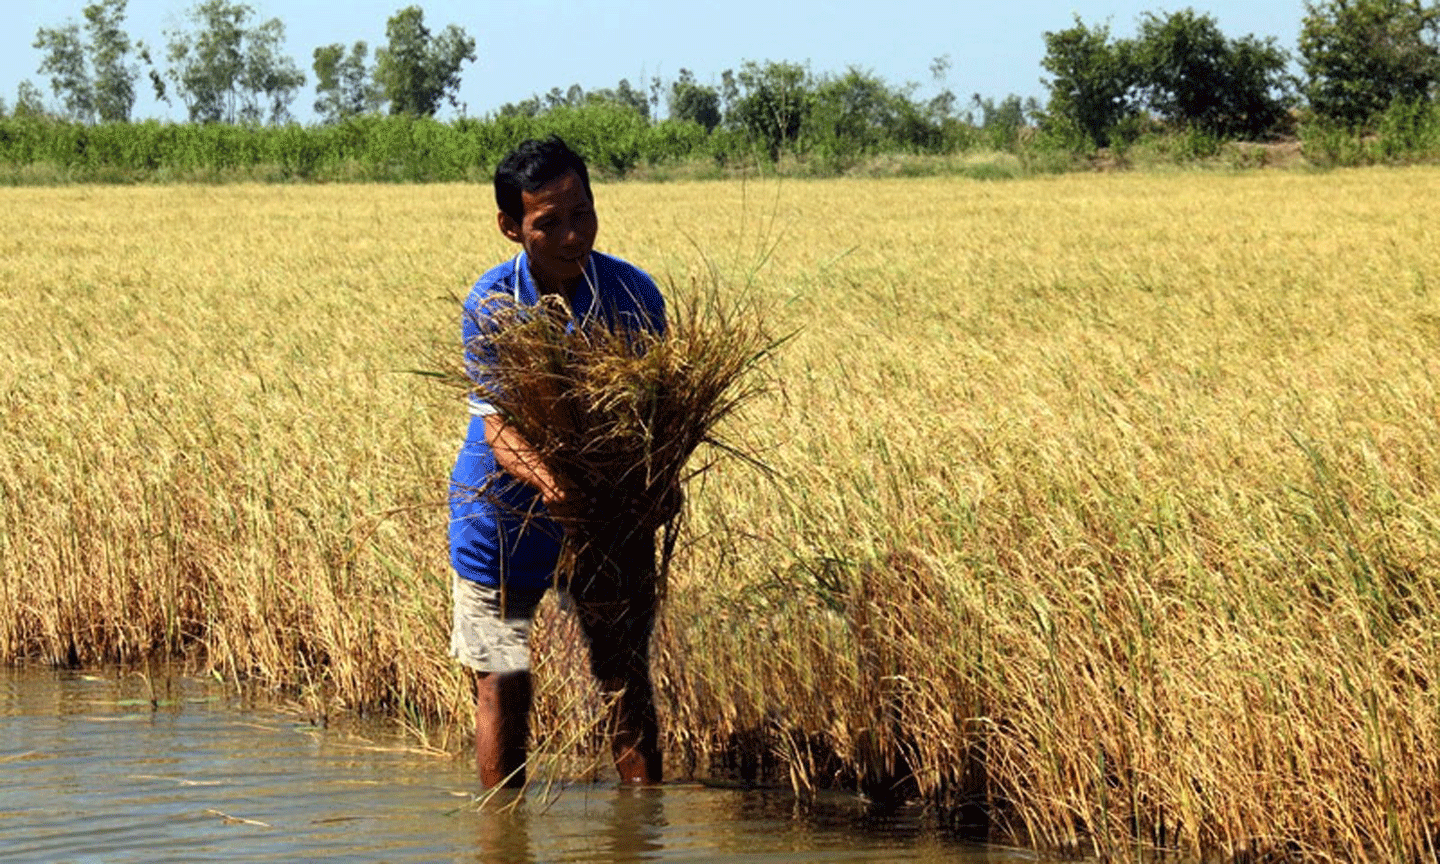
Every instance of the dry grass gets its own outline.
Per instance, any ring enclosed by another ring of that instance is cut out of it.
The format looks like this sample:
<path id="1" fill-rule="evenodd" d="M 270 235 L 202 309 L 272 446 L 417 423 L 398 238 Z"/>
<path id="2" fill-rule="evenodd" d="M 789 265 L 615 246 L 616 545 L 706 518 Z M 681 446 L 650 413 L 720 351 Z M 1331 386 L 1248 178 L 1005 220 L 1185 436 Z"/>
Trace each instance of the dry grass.
<path id="1" fill-rule="evenodd" d="M 780 475 L 774 483 L 734 462 L 716 468 L 691 491 L 689 538 L 678 551 L 654 668 L 674 763 L 700 760 L 734 735 L 776 751 L 799 785 L 848 776 L 876 790 L 907 767 L 920 794 L 987 805 L 997 831 L 1051 849 L 1124 856 L 1137 844 L 1238 858 L 1270 854 L 1400 861 L 1433 860 L 1440 826 L 1440 360 L 1440 241 L 1430 216 L 1440 171 L 1411 169 L 1320 174 L 1070 176 L 989 185 L 954 179 L 601 187 L 601 247 L 682 282 L 707 271 L 698 247 L 771 306 L 774 332 L 800 331 L 778 357 L 784 397 L 753 405 L 731 428 Z M 459 746 L 436 717 L 469 720 L 464 682 L 445 658 L 449 577 L 444 555 L 444 481 L 465 421 L 463 408 L 402 371 L 458 327 L 448 298 L 509 251 L 494 233 L 483 188 L 462 187 L 6 189 L 0 217 L 0 605 L 0 655 L 82 663 L 168 654 L 304 693 L 321 705 L 393 709 L 432 744 Z M 596 713 L 568 622 L 546 615 L 536 732 L 565 743 L 577 694 Z"/>

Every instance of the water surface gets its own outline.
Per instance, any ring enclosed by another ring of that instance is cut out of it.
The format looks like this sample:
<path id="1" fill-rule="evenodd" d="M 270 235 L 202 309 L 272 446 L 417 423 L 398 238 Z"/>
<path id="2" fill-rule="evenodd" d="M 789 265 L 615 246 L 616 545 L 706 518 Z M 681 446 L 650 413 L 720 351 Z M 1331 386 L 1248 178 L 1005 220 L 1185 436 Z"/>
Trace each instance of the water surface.
<path id="1" fill-rule="evenodd" d="M 283 710 L 248 707 L 203 679 L 170 677 L 152 691 L 143 676 L 0 668 L 0 861 L 209 862 L 318 860 L 408 862 L 732 862 L 992 862 L 1032 860 L 1028 854 L 964 844 L 948 837 L 919 809 L 877 815 L 851 796 L 833 795 L 802 805 L 786 792 L 724 789 L 680 782 L 649 790 L 621 790 L 608 785 L 573 785 L 552 799 L 529 798 L 514 808 L 476 807 L 474 774 L 466 760 L 424 755 L 398 739 L 321 729 Z"/>

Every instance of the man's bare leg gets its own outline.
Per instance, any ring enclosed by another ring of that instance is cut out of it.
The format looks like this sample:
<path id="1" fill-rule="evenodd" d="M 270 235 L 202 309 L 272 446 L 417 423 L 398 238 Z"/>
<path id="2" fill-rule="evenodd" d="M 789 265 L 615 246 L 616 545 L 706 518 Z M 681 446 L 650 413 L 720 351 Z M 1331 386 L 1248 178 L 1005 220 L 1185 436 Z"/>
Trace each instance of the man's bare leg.
<path id="1" fill-rule="evenodd" d="M 610 722 L 612 733 L 612 752 L 621 783 L 625 785 L 652 785 L 662 782 L 662 759 L 658 744 L 658 724 L 648 670 L 642 669 L 627 678 L 606 679 L 598 682 L 611 703 Z"/>
<path id="2" fill-rule="evenodd" d="M 611 546 L 587 549 L 575 566 L 578 580 L 570 586 L 578 619 L 589 645 L 592 673 L 611 707 L 608 718 L 614 759 L 622 785 L 650 785 L 662 782 L 662 765 L 656 709 L 649 667 L 649 645 L 658 608 L 654 534 L 650 532 L 637 534 Z"/>
<path id="3" fill-rule="evenodd" d="M 483 787 L 493 788 L 502 784 L 513 787 L 524 786 L 532 690 L 531 672 L 523 671 L 507 673 L 476 673 L 476 726 L 475 735 L 477 770 Z"/>
<path id="4" fill-rule="evenodd" d="M 648 645 L 654 619 L 654 602 L 647 597 L 638 601 L 604 602 L 577 600 L 578 617 L 589 642 L 592 672 L 610 707 L 608 721 L 614 759 L 622 785 L 650 785 L 662 782 L 662 768 L 657 715 L 649 669 Z"/>

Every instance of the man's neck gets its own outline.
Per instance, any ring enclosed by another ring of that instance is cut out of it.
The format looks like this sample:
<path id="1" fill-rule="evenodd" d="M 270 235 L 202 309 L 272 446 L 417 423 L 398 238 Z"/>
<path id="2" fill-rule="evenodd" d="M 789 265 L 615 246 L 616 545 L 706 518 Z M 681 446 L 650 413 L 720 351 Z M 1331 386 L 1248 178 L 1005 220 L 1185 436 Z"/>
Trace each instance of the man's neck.
<path id="1" fill-rule="evenodd" d="M 534 270 L 529 268 L 529 263 L 527 259 L 526 266 L 532 282 L 540 295 L 557 295 L 561 297 L 568 303 L 573 303 L 578 287 L 586 282 L 586 274 L 583 270 L 580 275 L 568 280 L 553 280 L 543 279 L 536 274 Z"/>

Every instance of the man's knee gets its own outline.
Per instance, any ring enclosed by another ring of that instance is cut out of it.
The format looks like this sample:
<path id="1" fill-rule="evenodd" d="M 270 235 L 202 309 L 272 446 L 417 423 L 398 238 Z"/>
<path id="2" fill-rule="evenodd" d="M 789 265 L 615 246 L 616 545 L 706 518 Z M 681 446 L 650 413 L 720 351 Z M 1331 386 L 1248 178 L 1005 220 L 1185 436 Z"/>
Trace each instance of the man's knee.
<path id="1" fill-rule="evenodd" d="M 602 687 L 611 690 L 641 682 L 649 683 L 649 641 L 651 636 L 653 619 L 646 615 L 626 616 L 619 620 L 611 620 L 598 625 L 585 628 L 590 650 L 591 671 Z"/>
<path id="2" fill-rule="evenodd" d="M 475 672 L 476 700 L 482 711 L 505 718 L 523 717 L 528 714 L 532 697 L 532 675 L 527 671 L 501 673 Z"/>

